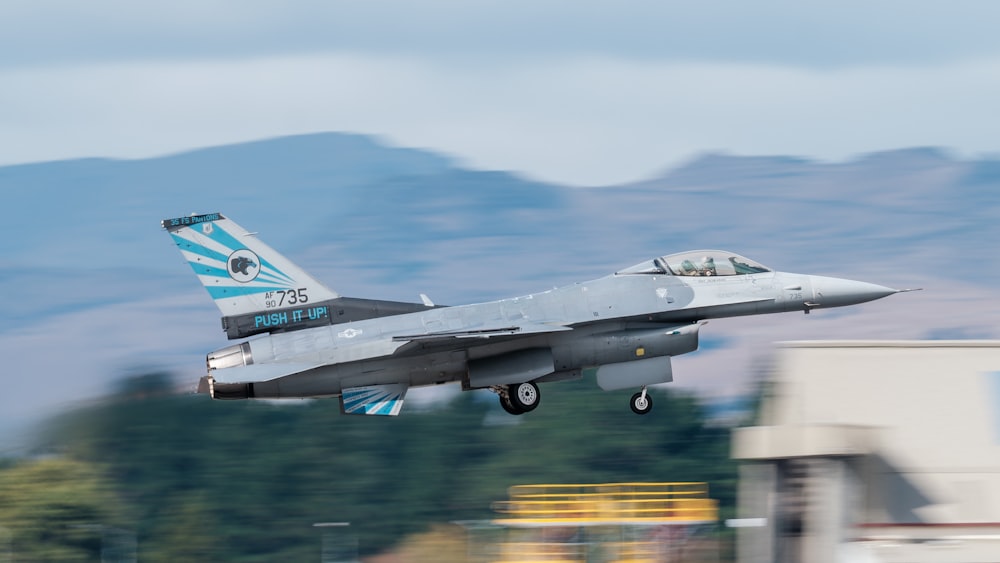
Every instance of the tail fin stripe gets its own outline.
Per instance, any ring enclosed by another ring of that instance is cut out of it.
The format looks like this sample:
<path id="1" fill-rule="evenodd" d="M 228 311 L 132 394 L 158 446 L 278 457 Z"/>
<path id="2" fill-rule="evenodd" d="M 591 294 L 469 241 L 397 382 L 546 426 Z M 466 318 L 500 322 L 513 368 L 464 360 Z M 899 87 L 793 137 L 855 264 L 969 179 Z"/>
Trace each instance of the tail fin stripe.
<path id="1" fill-rule="evenodd" d="M 208 253 L 191 252 L 191 254 L 195 254 L 207 257 L 214 263 L 210 263 L 198 260 L 189 260 L 188 263 L 198 275 L 205 275 L 229 280 L 230 275 L 227 269 L 228 256 L 218 260 L 213 256 L 208 256 Z M 281 284 L 285 287 L 292 287 L 295 283 L 287 277 L 282 275 L 271 267 L 261 258 L 262 265 L 266 268 L 262 268 L 256 280 L 272 283 Z"/>
<path id="2" fill-rule="evenodd" d="M 244 296 L 283 290 L 286 288 L 280 287 L 250 286 L 241 287 L 225 286 L 206 286 L 207 291 L 213 299 L 228 298 L 240 296 Z"/>
<path id="3" fill-rule="evenodd" d="M 262 283 L 271 286 L 281 286 L 276 289 L 288 289 L 290 286 L 285 280 L 262 273 L 256 279 L 251 282 L 241 283 L 233 281 L 228 270 L 215 266 L 201 262 L 189 262 L 196 275 L 210 278 L 211 283 L 219 283 L 220 279 L 232 287 L 259 287 Z"/>
<path id="4" fill-rule="evenodd" d="M 202 256 L 217 261 L 221 263 L 225 263 L 227 259 L 227 255 L 211 249 L 182 237 L 172 233 L 170 234 L 181 251 Z"/>
<path id="5" fill-rule="evenodd" d="M 240 245 L 238 240 L 227 234 L 222 237 L 211 236 L 223 230 L 216 226 L 212 231 L 212 235 L 208 235 L 209 242 L 222 246 L 230 254 L 224 254 L 205 245 L 172 234 L 179 241 L 178 245 L 181 251 L 205 257 L 221 263 L 220 271 L 223 271 L 229 259 L 229 255 L 236 251 L 247 247 Z M 295 284 L 293 279 L 265 259 L 258 256 L 261 263 L 261 278 L 266 274 L 272 278 L 275 283 L 280 283 L 290 286 Z M 192 267 L 201 263 L 191 261 Z M 218 277 L 228 277 L 227 273 Z M 197 230 L 193 234 L 198 235 Z M 228 246 L 235 245 L 235 247 Z"/>
<path id="6" fill-rule="evenodd" d="M 279 277 L 266 271 L 262 271 L 256 281 L 261 281 L 271 283 L 280 284 L 285 287 L 294 287 L 294 281 L 290 280 L 286 277 Z"/>
<path id="7" fill-rule="evenodd" d="M 219 240 L 198 231 L 190 230 L 186 232 L 182 232 L 181 238 L 190 246 L 196 248 L 210 257 L 214 257 L 216 254 L 222 257 L 221 260 L 224 261 L 233 252 L 238 249 L 244 247 L 240 246 L 232 247 Z"/>
<path id="8" fill-rule="evenodd" d="M 198 262 L 188 262 L 197 275 L 202 276 L 207 276 L 219 278 L 229 278 L 229 275 L 227 271 L 217 267 L 211 266 Z"/>
<path id="9" fill-rule="evenodd" d="M 262 274 L 267 273 L 281 278 L 281 282 L 290 286 L 295 284 L 295 280 L 274 266 L 261 256 L 260 258 Z M 268 268 L 269 272 L 264 272 L 264 268 Z"/>
<path id="10" fill-rule="evenodd" d="M 247 247 L 248 246 L 220 227 L 216 226 L 206 235 L 213 240 L 227 247 L 233 252 Z M 293 278 L 289 276 L 269 262 L 264 257 L 260 257 L 261 266 L 267 268 L 276 274 L 284 278 L 285 282 L 290 284 L 294 284 Z"/>
<path id="11" fill-rule="evenodd" d="M 226 249 L 230 253 L 249 247 L 217 224 L 213 223 L 210 228 L 203 228 L 200 230 L 191 229 L 191 233 L 196 236 L 203 236 Z M 262 257 L 260 257 L 261 266 L 267 268 L 280 277 L 284 278 L 283 282 L 294 286 L 294 280 L 289 276 Z M 224 264 L 228 259 L 228 255 L 224 255 L 220 259 L 213 254 L 206 254 L 218 252 L 202 244 L 190 241 L 191 244 L 199 247 L 204 252 L 199 252 L 208 257 L 215 258 Z"/>
<path id="12" fill-rule="evenodd" d="M 229 273 L 226 269 L 201 262 L 188 262 L 196 274 L 200 276 L 204 276 L 224 280 L 228 283 L 233 283 Z M 282 287 L 278 289 L 287 289 L 292 286 L 284 279 L 273 276 L 266 272 L 262 272 L 254 281 L 259 283 L 278 284 Z M 213 280 L 217 284 L 217 280 Z"/>
<path id="13" fill-rule="evenodd" d="M 235 251 L 246 247 L 247 246 L 227 232 L 221 227 L 217 225 L 213 225 L 213 227 L 206 232 L 202 231 L 202 234 L 208 238 L 220 244 L 231 251 Z"/>

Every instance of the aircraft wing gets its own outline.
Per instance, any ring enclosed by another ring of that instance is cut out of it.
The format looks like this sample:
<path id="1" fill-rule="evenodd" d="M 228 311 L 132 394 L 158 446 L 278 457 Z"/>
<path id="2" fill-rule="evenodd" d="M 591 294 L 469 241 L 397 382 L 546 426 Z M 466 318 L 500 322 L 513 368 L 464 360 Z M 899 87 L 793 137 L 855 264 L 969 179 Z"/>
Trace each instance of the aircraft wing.
<path id="1" fill-rule="evenodd" d="M 567 326 L 536 323 L 520 323 L 512 325 L 484 326 L 472 329 L 453 330 L 394 336 L 393 342 L 407 342 L 395 351 L 397 355 L 411 352 L 416 349 L 461 347 L 469 343 L 469 340 L 488 340 L 493 341 L 503 339 L 519 338 L 534 335 L 573 330 Z"/>
<path id="2" fill-rule="evenodd" d="M 491 338 L 497 336 L 534 334 L 567 331 L 572 329 L 566 326 L 529 323 L 508 326 L 433 332 L 410 335 L 393 336 L 393 341 L 433 341 L 466 338 Z"/>

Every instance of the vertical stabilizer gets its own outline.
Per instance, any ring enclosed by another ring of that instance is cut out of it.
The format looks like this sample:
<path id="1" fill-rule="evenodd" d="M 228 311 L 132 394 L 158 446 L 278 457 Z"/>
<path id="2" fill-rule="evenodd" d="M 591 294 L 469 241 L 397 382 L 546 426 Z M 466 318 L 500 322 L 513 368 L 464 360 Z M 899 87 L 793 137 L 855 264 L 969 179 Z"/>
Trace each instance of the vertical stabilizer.
<path id="1" fill-rule="evenodd" d="M 231 220 L 218 213 L 162 220 L 162 225 L 168 232 L 225 317 L 317 303 L 339 297 L 337 293 L 326 287 L 299 267 Z"/>

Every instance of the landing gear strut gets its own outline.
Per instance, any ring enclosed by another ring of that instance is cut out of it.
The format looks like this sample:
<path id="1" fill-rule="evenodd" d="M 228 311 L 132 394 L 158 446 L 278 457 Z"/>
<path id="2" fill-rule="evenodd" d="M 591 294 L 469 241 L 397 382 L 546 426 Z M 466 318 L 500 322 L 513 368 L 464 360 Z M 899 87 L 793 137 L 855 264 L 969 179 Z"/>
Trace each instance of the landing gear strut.
<path id="1" fill-rule="evenodd" d="M 495 386 L 490 389 L 499 395 L 499 401 L 503 409 L 510 414 L 515 415 L 519 415 L 534 410 L 538 405 L 540 401 L 540 393 L 536 384 L 532 382 L 525 383 Z"/>
<path id="2" fill-rule="evenodd" d="M 645 415 L 651 411 L 653 404 L 651 396 L 647 395 L 647 390 L 644 385 L 641 392 L 635 394 L 631 397 L 630 404 L 631 410 L 638 415 Z"/>

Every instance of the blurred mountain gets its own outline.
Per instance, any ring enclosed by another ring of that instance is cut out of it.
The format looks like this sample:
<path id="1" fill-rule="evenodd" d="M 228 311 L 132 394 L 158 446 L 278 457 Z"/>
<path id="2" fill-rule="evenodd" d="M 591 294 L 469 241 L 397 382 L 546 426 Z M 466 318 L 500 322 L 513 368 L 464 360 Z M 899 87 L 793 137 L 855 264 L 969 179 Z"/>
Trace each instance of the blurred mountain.
<path id="1" fill-rule="evenodd" d="M 246 219 L 266 223 L 276 220 L 286 220 L 281 230 L 287 235 L 301 231 L 302 221 L 290 220 L 294 213 L 326 207 L 338 208 L 335 192 L 357 194 L 359 189 L 394 178 L 441 174 L 453 169 L 450 160 L 421 150 L 388 148 L 365 136 L 336 134 L 292 137 L 205 149 L 171 156 L 135 161 L 89 159 L 0 167 L 0 190 L 9 209 L 19 210 L 4 220 L 4 230 L 22 237 L 4 237 L 0 245 L 6 263 L 87 267 L 119 263 L 148 254 L 151 233 L 136 228 L 141 220 L 163 214 L 185 214 L 210 208 L 232 207 L 238 203 L 255 202 L 247 207 L 257 211 Z M 70 236 L 74 244 L 65 244 Z"/>
<path id="2" fill-rule="evenodd" d="M 25 272 L 40 271 L 33 287 L 58 271 L 147 271 L 177 278 L 176 258 L 158 226 L 159 218 L 221 210 L 290 255 L 304 255 L 330 269 L 330 283 L 351 283 L 358 273 L 396 287 L 402 275 L 459 298 L 489 298 L 512 283 L 541 278 L 560 283 L 603 274 L 652 256 L 697 247 L 727 247 L 784 269 L 814 267 L 836 260 L 835 271 L 900 267 L 921 259 L 937 268 L 968 268 L 969 255 L 955 249 L 975 247 L 976 241 L 1000 240 L 1000 161 L 960 161 L 932 147 L 871 154 L 846 163 L 821 163 L 798 158 L 703 155 L 658 178 L 635 184 L 597 188 L 577 188 L 539 183 L 509 173 L 466 170 L 447 157 L 425 151 L 389 147 L 361 135 L 315 134 L 199 150 L 166 157 L 132 161 L 92 159 L 0 167 L 0 190 L 10 212 L 4 219 L 0 248 L 3 284 L 23 287 Z M 455 269 L 480 277 L 476 288 L 460 273 L 457 285 L 449 281 Z M 92 287 L 113 287 L 121 272 Z M 997 265 L 978 264 L 992 274 Z"/>
<path id="3" fill-rule="evenodd" d="M 421 150 L 391 147 L 373 137 L 331 133 L 280 138 L 141 160 L 87 159 L 0 167 L 0 191 L 6 212 L 0 225 L 0 289 L 4 296 L 0 345 L 13 384 L 0 411 L 26 413 L 32 401 L 22 401 L 14 391 L 50 401 L 91 394 L 125 365 L 156 361 L 166 369 L 183 365 L 195 380 L 205 351 L 224 343 L 217 312 L 159 224 L 160 219 L 193 213 L 224 212 L 346 295 L 413 300 L 423 291 L 439 303 L 460 303 L 504 297 L 599 277 L 654 256 L 696 248 L 729 248 L 777 269 L 851 277 L 900 286 L 942 279 L 995 292 L 1000 266 L 993 257 L 1000 234 L 1000 160 L 960 160 L 937 148 L 919 148 L 875 153 L 837 164 L 790 157 L 749 157 L 707 153 L 644 183 L 582 189 L 543 183 L 507 172 L 469 170 L 450 157 Z M 947 316 L 934 312 L 922 334 L 955 334 Z M 46 378 L 46 393 L 37 393 L 38 376 Z"/>
<path id="4" fill-rule="evenodd" d="M 701 209 L 700 219 L 686 213 L 677 218 L 692 230 L 710 228 L 724 241 L 735 239 L 767 253 L 775 249 L 795 263 L 818 268 L 831 259 L 852 268 L 871 269 L 908 267 L 916 260 L 926 260 L 926 266 L 960 267 L 968 258 L 955 252 L 956 247 L 982 244 L 999 234 L 995 220 L 1000 210 L 996 189 L 1000 184 L 1000 177 L 988 175 L 993 162 L 965 162 L 951 159 L 939 149 L 921 148 L 870 154 L 846 163 L 826 164 L 788 158 L 732 157 L 708 154 L 660 178 L 633 186 L 637 192 L 670 192 L 672 202 L 683 209 Z"/>

